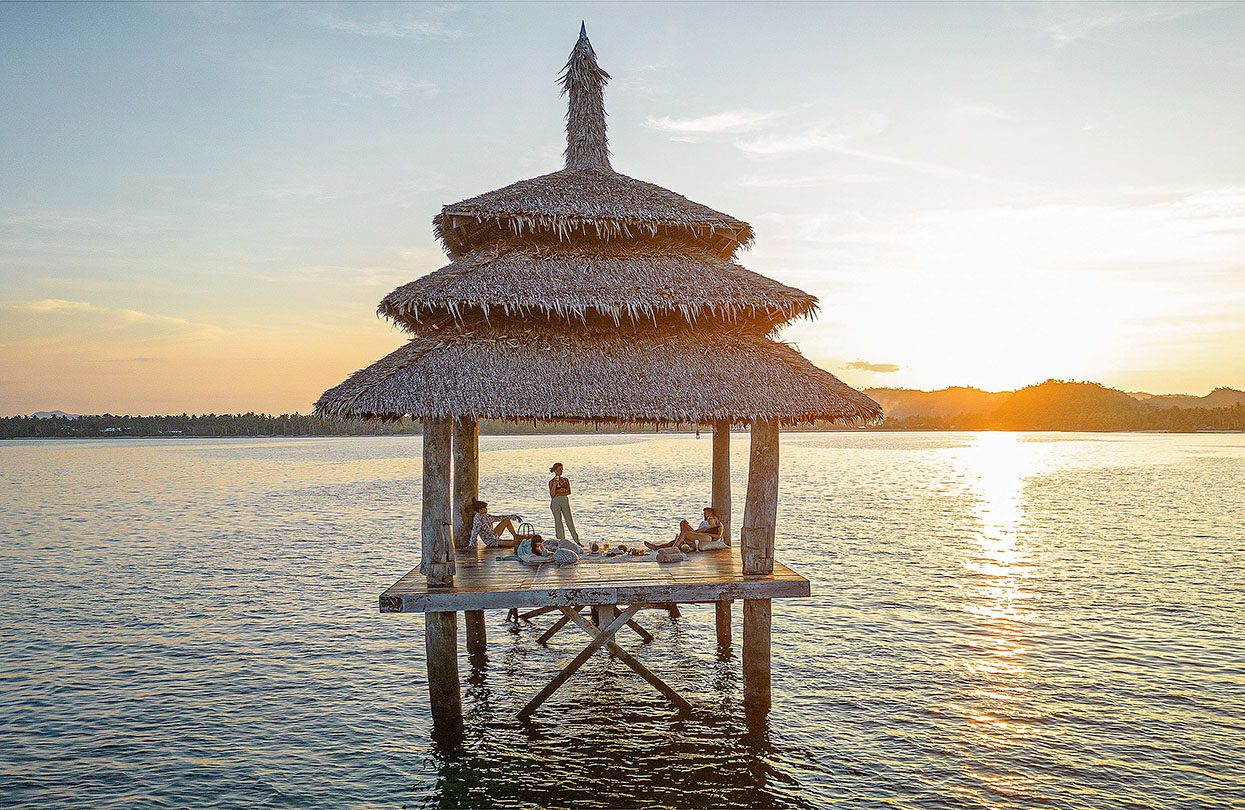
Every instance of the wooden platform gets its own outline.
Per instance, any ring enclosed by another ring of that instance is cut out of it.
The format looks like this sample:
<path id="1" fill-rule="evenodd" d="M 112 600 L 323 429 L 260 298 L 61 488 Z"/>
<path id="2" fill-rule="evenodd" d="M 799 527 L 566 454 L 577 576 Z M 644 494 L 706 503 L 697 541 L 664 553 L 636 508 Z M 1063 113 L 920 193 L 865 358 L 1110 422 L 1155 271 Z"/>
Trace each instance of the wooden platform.
<path id="1" fill-rule="evenodd" d="M 511 549 L 477 549 L 457 551 L 455 587 L 430 589 L 418 569 L 409 572 L 380 596 L 381 613 L 455 611 L 521 607 L 713 602 L 810 596 L 810 581 L 775 560 L 772 576 L 744 576 L 738 547 L 693 554 L 684 562 L 661 564 L 648 560 L 634 560 L 559 566 L 546 564 L 534 568 L 515 561 L 500 561 L 495 558 L 513 553 Z"/>

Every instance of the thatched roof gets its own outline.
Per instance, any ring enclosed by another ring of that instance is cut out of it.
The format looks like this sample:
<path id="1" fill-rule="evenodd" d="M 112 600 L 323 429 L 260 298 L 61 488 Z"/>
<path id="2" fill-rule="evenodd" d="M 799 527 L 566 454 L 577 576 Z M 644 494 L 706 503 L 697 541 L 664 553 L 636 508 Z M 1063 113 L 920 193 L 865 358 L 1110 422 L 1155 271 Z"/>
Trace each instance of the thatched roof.
<path id="1" fill-rule="evenodd" d="M 514 420 L 705 424 L 724 418 L 737 423 L 774 418 L 788 424 L 869 421 L 882 415 L 877 403 L 810 363 L 793 347 L 766 337 L 775 326 L 816 311 L 815 297 L 747 270 L 730 259 L 754 237 L 750 225 L 662 188 L 613 171 L 606 139 L 603 87 L 608 79 L 582 30 L 561 79 L 568 97 L 566 168 L 446 207 L 433 222 L 453 261 L 447 266 L 396 290 L 383 300 L 379 311 L 413 332 L 409 343 L 325 393 L 315 405 L 317 415 L 335 418 L 474 417 Z"/>
<path id="2" fill-rule="evenodd" d="M 646 320 L 655 323 L 668 316 L 687 321 L 720 321 L 758 324 L 762 333 L 798 317 L 815 315 L 817 299 L 809 294 L 753 272 L 698 245 L 665 237 L 612 241 L 578 238 L 561 241 L 554 237 L 520 239 L 512 236 L 472 251 L 440 269 L 396 289 L 382 300 L 378 312 L 406 328 L 448 317 L 466 321 L 480 316 L 560 318 L 584 321 L 599 317 L 614 322 Z"/>
<path id="3" fill-rule="evenodd" d="M 795 348 L 739 328 L 642 327 L 561 329 L 551 324 L 514 321 L 506 326 L 479 324 L 425 330 L 405 345 L 324 394 L 315 406 L 316 415 L 335 418 L 383 418 L 468 415 L 483 418 L 518 420 L 707 424 L 722 418 L 741 424 L 759 418 L 779 419 L 788 425 L 826 421 L 852 423 L 877 419 L 882 413 L 877 403 L 806 360 Z"/>
<path id="4" fill-rule="evenodd" d="M 738 248 L 750 245 L 754 235 L 750 224 L 690 200 L 670 190 L 615 172 L 610 165 L 602 90 L 610 77 L 599 66 L 583 26 L 579 38 L 561 75 L 563 90 L 568 97 L 566 164 L 563 170 L 526 180 L 445 207 L 434 220 L 434 230 L 453 259 L 463 255 L 473 247 L 505 234 L 525 235 L 540 231 L 562 237 L 578 234 L 603 239 L 623 239 L 635 236 L 671 235 L 697 241 L 724 258 L 730 258 Z"/>

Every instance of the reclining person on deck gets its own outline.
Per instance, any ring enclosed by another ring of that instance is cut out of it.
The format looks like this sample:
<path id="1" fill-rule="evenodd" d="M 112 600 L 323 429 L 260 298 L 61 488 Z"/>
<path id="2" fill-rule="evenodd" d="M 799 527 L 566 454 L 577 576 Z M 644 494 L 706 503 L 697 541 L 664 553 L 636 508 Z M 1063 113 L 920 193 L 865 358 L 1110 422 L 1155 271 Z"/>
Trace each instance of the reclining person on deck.
<path id="1" fill-rule="evenodd" d="M 518 538 L 514 523 L 523 519 L 517 514 L 498 517 L 488 514 L 487 503 L 476 499 L 472 505 L 473 516 L 472 531 L 467 547 L 474 547 L 478 538 L 487 547 L 498 547 L 500 543 L 499 534 L 508 530 L 517 543 Z"/>
<path id="2" fill-rule="evenodd" d="M 673 540 L 665 543 L 656 543 L 645 541 L 645 547 L 655 550 L 665 547 L 680 547 L 687 543 L 694 550 L 705 550 L 709 548 L 721 548 L 726 546 L 722 540 L 723 526 L 715 511 L 710 506 L 703 509 L 704 518 L 697 529 L 693 529 L 688 521 L 684 520 L 680 521 L 680 530 Z"/>

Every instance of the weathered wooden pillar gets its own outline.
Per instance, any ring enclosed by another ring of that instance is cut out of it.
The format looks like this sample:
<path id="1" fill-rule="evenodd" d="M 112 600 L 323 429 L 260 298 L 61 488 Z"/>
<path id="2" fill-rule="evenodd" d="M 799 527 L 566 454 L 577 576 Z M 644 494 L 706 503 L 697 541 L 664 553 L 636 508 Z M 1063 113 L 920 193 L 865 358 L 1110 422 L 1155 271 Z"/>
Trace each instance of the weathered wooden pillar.
<path id="1" fill-rule="evenodd" d="M 481 656 L 485 654 L 487 649 L 487 640 L 485 614 L 483 610 L 469 610 L 464 612 L 467 651 L 469 656 Z"/>
<path id="2" fill-rule="evenodd" d="M 434 725 L 443 729 L 452 729 L 462 723 L 462 709 L 457 654 L 457 620 L 455 612 L 425 612 L 425 646 L 431 708 Z"/>
<path id="3" fill-rule="evenodd" d="M 479 441 L 478 419 L 460 415 L 453 420 L 453 456 L 452 489 L 453 527 L 455 547 L 465 549 L 471 536 L 473 514 L 468 511 L 471 503 L 478 499 Z"/>
<path id="4" fill-rule="evenodd" d="M 751 430 L 748 484 L 743 525 L 741 529 L 741 544 L 744 574 L 772 575 L 778 491 L 779 447 L 779 423 L 775 420 L 754 420 Z"/>
<path id="5" fill-rule="evenodd" d="M 422 554 L 421 568 L 430 587 L 453 586 L 455 568 L 451 515 L 450 478 L 452 437 L 452 419 L 428 416 L 423 422 Z M 461 698 L 457 656 L 457 618 L 455 612 L 425 612 L 425 640 L 430 699 L 434 724 L 443 728 L 461 725 Z"/>
<path id="6" fill-rule="evenodd" d="M 772 602 L 768 599 L 744 600 L 743 613 L 743 664 L 745 705 L 749 708 L 763 712 L 768 711 L 771 705 L 771 642 Z"/>
<path id="7" fill-rule="evenodd" d="M 723 539 L 727 545 L 732 545 L 732 530 L 731 468 L 730 455 L 731 425 L 730 420 L 716 420 L 713 426 L 712 449 L 712 463 L 711 506 L 723 524 Z"/>
<path id="8" fill-rule="evenodd" d="M 732 611 L 733 601 L 715 601 L 715 619 L 717 644 L 719 652 L 728 651 L 732 645 Z"/>
<path id="9" fill-rule="evenodd" d="M 779 421 L 762 419 L 752 422 L 747 496 L 741 536 L 744 575 L 771 575 L 773 568 L 778 489 L 779 455 Z M 767 711 L 771 703 L 771 601 L 767 599 L 744 601 L 743 641 L 743 659 L 745 704 L 756 710 Z"/>
<path id="10" fill-rule="evenodd" d="M 452 435 L 452 421 L 448 418 L 431 417 L 423 419 L 423 459 L 422 512 L 422 549 L 421 572 L 425 574 L 428 586 L 452 586 L 455 572 L 451 514 L 450 481 Z"/>

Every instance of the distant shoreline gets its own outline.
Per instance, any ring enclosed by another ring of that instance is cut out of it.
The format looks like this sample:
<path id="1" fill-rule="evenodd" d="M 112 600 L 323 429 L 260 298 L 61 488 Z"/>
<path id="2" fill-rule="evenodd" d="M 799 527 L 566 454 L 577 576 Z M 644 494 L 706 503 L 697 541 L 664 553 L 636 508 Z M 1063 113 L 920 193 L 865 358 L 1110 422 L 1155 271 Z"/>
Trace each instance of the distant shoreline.
<path id="1" fill-rule="evenodd" d="M 894 433 L 1014 433 L 1124 435 L 1234 435 L 1245 434 L 1245 430 L 1234 429 L 1174 430 L 1141 429 L 1132 430 L 1053 429 L 907 428 L 872 427 L 868 428 L 853 428 L 783 429 L 783 434 L 818 433 L 863 434 Z M 419 438 L 421 434 L 413 433 L 294 435 L 270 434 L 248 435 L 176 435 L 34 436 L 0 437 L 0 441 L 128 441 L 148 439 L 176 441 L 208 439 L 230 439 L 241 440 L 264 439 L 289 439 L 300 440 L 393 438 L 400 436 Z M 692 430 L 667 430 L 661 431 L 539 432 L 511 433 L 479 433 L 483 437 L 588 436 L 632 436 L 691 435 L 697 432 Z M 735 431 L 743 435 L 748 431 Z"/>

